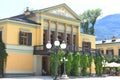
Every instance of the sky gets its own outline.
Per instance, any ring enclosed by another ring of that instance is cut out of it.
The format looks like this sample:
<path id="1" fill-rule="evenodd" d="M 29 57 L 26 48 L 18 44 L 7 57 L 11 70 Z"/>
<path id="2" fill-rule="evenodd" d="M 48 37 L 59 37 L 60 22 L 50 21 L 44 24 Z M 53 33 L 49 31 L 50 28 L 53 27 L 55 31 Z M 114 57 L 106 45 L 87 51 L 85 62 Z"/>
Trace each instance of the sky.
<path id="1" fill-rule="evenodd" d="M 83 13 L 84 11 L 89 10 L 100 8 L 102 11 L 102 13 L 100 17 L 101 18 L 108 15 L 115 14 L 120 14 L 120 0 L 0 0 L 0 11 L 1 9 L 0 13 L 1 11 L 0 15 L 0 19 L 6 18 L 17 15 L 21 14 L 25 11 L 26 7 L 29 7 L 30 10 L 34 10 L 38 9 L 37 10 L 53 6 L 60 4 L 65 3 L 75 12 L 78 14 L 78 15 Z"/>

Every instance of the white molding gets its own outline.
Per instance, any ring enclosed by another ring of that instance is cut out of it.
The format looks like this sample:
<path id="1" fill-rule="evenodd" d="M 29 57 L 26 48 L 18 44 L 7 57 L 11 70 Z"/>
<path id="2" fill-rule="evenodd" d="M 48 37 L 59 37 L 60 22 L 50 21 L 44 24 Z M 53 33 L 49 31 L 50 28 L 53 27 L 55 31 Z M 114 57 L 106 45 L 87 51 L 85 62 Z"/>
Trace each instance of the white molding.
<path id="1" fill-rule="evenodd" d="M 33 47 L 31 46 L 27 46 L 19 45 L 15 45 L 7 44 L 6 47 L 6 49 L 10 49 L 21 50 L 33 50 Z"/>
<path id="2" fill-rule="evenodd" d="M 12 23 L 22 25 L 26 25 L 28 27 L 35 28 L 40 27 L 40 25 L 29 23 L 18 21 L 6 19 L 2 19 L 4 20 L 0 20 L 0 23 L 4 23 L 4 22 L 8 23 Z"/>
<path id="3" fill-rule="evenodd" d="M 7 70 L 9 71 L 5 71 L 5 73 L 14 74 L 21 74 L 21 73 L 25 74 L 34 73 L 33 71 L 16 71 L 12 70 L 14 71 Z"/>
<path id="4" fill-rule="evenodd" d="M 80 33 L 81 36 L 83 37 L 83 36 L 87 37 L 96 38 L 96 36 L 87 34 Z"/>
<path id="5" fill-rule="evenodd" d="M 33 47 L 31 46 L 26 46 L 16 45 L 12 45 L 8 44 L 7 43 L 6 48 L 7 53 L 21 53 L 25 54 L 25 53 L 29 54 L 33 54 Z"/>

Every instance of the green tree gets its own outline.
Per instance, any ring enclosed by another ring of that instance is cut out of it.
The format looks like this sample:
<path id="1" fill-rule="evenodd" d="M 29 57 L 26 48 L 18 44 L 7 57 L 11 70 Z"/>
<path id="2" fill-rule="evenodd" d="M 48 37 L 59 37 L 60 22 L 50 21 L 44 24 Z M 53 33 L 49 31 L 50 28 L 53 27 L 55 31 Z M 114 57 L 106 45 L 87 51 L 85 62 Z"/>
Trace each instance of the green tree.
<path id="1" fill-rule="evenodd" d="M 65 52 L 61 49 L 59 47 L 58 54 L 59 59 L 58 62 L 58 73 L 61 74 L 62 74 L 61 70 L 62 72 L 62 63 L 64 63 L 60 60 L 63 59 L 65 56 Z"/>
<path id="2" fill-rule="evenodd" d="M 91 54 L 89 57 L 88 55 L 88 66 L 90 73 L 91 76 L 91 67 L 93 58 Z"/>
<path id="3" fill-rule="evenodd" d="M 85 52 L 82 56 L 81 54 L 81 60 L 80 58 L 81 62 L 80 60 L 81 67 L 82 71 L 81 69 L 82 76 L 86 76 L 87 74 L 88 61 L 88 57 Z"/>
<path id="4" fill-rule="evenodd" d="M 56 59 L 55 61 L 56 57 L 55 55 L 57 55 L 55 53 L 51 53 L 50 56 L 50 72 L 52 76 L 55 75 L 55 67 L 56 61 L 55 63 Z"/>
<path id="5" fill-rule="evenodd" d="M 4 70 L 6 66 L 7 57 L 8 53 L 7 55 L 5 48 L 6 50 L 5 45 L 0 39 L 0 73 L 1 77 L 4 77 Z"/>
<path id="6" fill-rule="evenodd" d="M 52 53 L 50 53 L 50 72 L 52 76 L 55 75 L 55 71 L 56 61 L 56 53 L 54 52 Z M 62 51 L 59 47 L 58 49 L 58 72 L 60 75 L 61 71 L 61 62 L 62 64 L 61 60 L 64 56 L 65 55 L 64 51 Z"/>
<path id="7" fill-rule="evenodd" d="M 103 63 L 104 57 L 100 54 L 95 53 L 98 54 L 94 57 L 95 69 L 96 73 L 98 76 L 102 76 L 103 70 L 102 61 Z"/>
<path id="8" fill-rule="evenodd" d="M 74 54 L 73 55 L 72 68 L 71 74 L 74 76 L 78 76 L 79 75 L 79 71 L 80 61 L 80 53 L 78 52 Z"/>
<path id="9" fill-rule="evenodd" d="M 68 60 L 66 63 L 66 72 L 68 76 L 69 74 L 70 76 L 72 67 L 73 55 L 72 54 L 74 53 L 70 52 L 66 55 L 66 57 Z"/>
<path id="10" fill-rule="evenodd" d="M 94 35 L 94 27 L 96 20 L 101 14 L 101 9 L 97 9 L 93 10 L 88 10 L 84 12 L 84 13 L 79 15 L 81 20 L 81 28 L 83 29 L 83 33 Z"/>

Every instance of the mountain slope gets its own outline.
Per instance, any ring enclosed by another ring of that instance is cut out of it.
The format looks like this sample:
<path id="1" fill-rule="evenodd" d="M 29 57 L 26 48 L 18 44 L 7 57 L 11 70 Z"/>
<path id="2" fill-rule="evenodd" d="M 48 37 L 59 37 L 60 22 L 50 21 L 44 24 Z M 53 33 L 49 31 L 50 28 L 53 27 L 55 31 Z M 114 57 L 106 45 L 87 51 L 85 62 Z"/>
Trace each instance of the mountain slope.
<path id="1" fill-rule="evenodd" d="M 120 38 L 120 14 L 115 14 L 113 15 L 109 15 L 97 21 L 95 25 L 95 35 L 98 37 L 95 39 L 99 40 L 110 39 L 114 36 L 117 38 Z"/>

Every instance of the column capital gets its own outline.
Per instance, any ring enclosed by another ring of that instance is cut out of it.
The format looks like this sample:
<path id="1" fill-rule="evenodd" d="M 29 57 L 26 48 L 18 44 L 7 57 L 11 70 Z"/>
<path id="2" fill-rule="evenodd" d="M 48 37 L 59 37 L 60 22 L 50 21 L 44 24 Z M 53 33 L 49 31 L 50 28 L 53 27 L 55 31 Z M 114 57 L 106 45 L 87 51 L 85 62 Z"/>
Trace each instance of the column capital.
<path id="1" fill-rule="evenodd" d="M 58 21 L 55 21 L 55 24 L 58 25 Z"/>
<path id="2" fill-rule="evenodd" d="M 51 23 L 51 20 L 48 20 L 48 23 Z"/>
<path id="3" fill-rule="evenodd" d="M 71 28 L 73 28 L 73 25 L 71 25 Z"/>
<path id="4" fill-rule="evenodd" d="M 68 26 L 66 25 L 68 24 L 64 23 L 64 27 Z"/>

